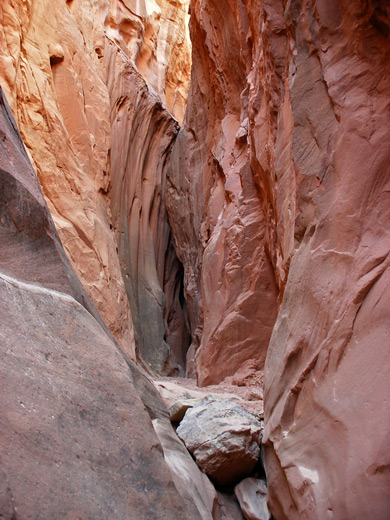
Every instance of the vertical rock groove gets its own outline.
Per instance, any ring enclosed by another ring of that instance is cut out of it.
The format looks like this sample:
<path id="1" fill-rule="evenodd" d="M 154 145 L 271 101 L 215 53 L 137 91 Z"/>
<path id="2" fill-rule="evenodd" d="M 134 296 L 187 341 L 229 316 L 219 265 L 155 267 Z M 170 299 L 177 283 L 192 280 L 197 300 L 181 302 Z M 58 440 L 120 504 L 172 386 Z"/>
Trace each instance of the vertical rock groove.
<path id="1" fill-rule="evenodd" d="M 17 396 L 18 386 L 27 394 L 29 377 L 40 406 L 48 393 L 56 428 L 42 427 L 53 448 L 56 430 L 67 432 L 58 446 L 65 454 L 71 417 L 78 418 L 71 463 L 64 474 L 71 475 L 78 455 L 88 473 L 91 456 L 99 471 L 110 461 L 107 478 L 114 489 L 120 473 L 127 485 L 118 488 L 120 518 L 125 518 L 128 486 L 139 511 L 147 502 L 151 518 L 186 518 L 173 484 L 185 487 L 178 471 L 164 484 L 165 464 L 158 441 L 132 383 L 151 400 L 149 414 L 168 445 L 176 441 L 166 415 L 149 382 L 128 359 L 136 360 L 152 374 L 189 375 L 201 386 L 225 384 L 264 388 L 265 426 L 263 439 L 270 505 L 274 520 L 388 520 L 390 508 L 389 430 L 390 418 L 389 338 L 390 194 L 390 8 L 384 0 L 191 0 L 192 74 L 187 26 L 189 0 L 2 0 L 0 7 L 0 78 L 28 151 L 26 156 L 4 100 L 0 108 L 1 212 L 0 290 L 5 378 Z M 12 393 L 3 392 L 6 404 L 0 422 L 10 443 L 14 425 L 19 439 L 25 428 L 32 447 L 39 421 L 27 417 Z M 115 442 L 124 444 L 136 430 L 136 441 L 149 454 L 143 467 L 133 444 L 124 454 L 115 444 L 106 452 L 111 405 Z M 114 501 L 101 480 L 86 494 L 104 496 L 104 518 L 110 517 Z M 205 492 L 198 501 L 206 519 L 216 504 L 216 494 Z M 93 425 L 90 441 L 97 443 L 97 461 L 82 434 L 85 422 Z M 58 385 L 63 416 L 44 374 L 50 374 Z M 8 471 L 0 483 L 5 491 L 7 511 L 11 511 L 10 485 Z M 14 313 L 24 311 L 27 319 L 20 325 L 27 347 L 21 342 Z M 80 504 L 80 516 L 98 518 L 94 502 L 85 515 Z M 27 155 L 35 168 L 50 214 L 34 177 Z M 125 353 L 121 359 L 105 323 Z M 61 472 L 55 467 L 52 481 L 61 486 Z M 159 460 L 155 478 L 149 479 L 153 460 Z M 53 352 L 48 350 L 56 329 L 58 336 Z M 46 379 L 43 395 L 35 378 Z M 200 512 L 188 497 L 193 518 Z M 63 250 L 52 225 L 50 213 L 64 246 Z M 113 371 L 104 366 L 104 348 Z M 88 455 L 79 455 L 78 438 Z M 138 420 L 147 440 L 133 424 Z M 88 374 L 77 371 L 84 362 Z M 54 508 L 52 497 L 44 507 Z M 141 483 L 132 478 L 139 470 Z"/>

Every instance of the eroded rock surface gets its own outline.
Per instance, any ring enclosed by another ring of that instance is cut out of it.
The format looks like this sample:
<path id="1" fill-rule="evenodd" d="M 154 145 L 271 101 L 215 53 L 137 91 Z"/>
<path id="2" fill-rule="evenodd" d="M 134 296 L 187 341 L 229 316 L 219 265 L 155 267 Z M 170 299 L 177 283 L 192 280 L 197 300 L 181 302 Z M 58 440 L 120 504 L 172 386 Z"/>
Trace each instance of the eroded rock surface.
<path id="1" fill-rule="evenodd" d="M 178 121 L 182 122 L 184 114 L 190 82 L 191 54 L 191 45 L 188 31 L 189 7 L 189 0 L 149 0 L 143 1 L 129 0 L 125 2 L 118 2 L 110 0 L 102 0 L 100 4 L 101 15 L 107 35 L 116 42 L 142 75 L 148 85 L 157 93 L 159 97 Z"/>
<path id="2" fill-rule="evenodd" d="M 149 370 L 167 374 L 174 371 L 185 370 L 185 354 L 189 344 L 189 335 L 185 322 L 185 310 L 179 296 L 182 284 L 180 266 L 172 246 L 165 205 L 166 173 L 168 158 L 178 130 L 177 123 L 162 105 L 159 97 L 154 94 L 131 63 L 118 49 L 115 42 L 108 41 L 105 49 L 110 98 L 112 102 L 111 113 L 112 122 L 111 177 L 112 186 L 110 195 L 113 224 L 118 243 L 118 251 L 135 329 L 139 358 Z M 170 350 L 167 341 L 173 346 Z"/>
<path id="3" fill-rule="evenodd" d="M 52 216 L 72 265 L 110 329 L 129 355 L 135 359 L 134 337 L 129 307 L 116 250 L 116 243 L 110 228 L 110 218 L 106 195 L 109 183 L 109 165 L 107 161 L 110 144 L 109 100 L 100 63 L 95 50 L 95 41 L 103 39 L 103 28 L 95 21 L 98 14 L 97 4 L 90 2 L 51 2 L 47 0 L 29 0 L 22 5 L 6 0 L 0 6 L 0 43 L 1 55 L 0 78 L 20 128 L 23 140 L 30 154 Z"/>
<path id="4" fill-rule="evenodd" d="M 251 159 L 248 144 L 249 121 L 248 116 L 249 88 L 247 77 L 250 67 L 249 20 L 244 3 L 194 0 L 191 5 L 191 35 L 193 43 L 193 60 L 192 81 L 186 117 L 173 151 L 169 172 L 168 207 L 177 252 L 184 265 L 184 277 L 193 341 L 188 360 L 190 374 L 194 373 L 193 358 L 196 351 L 196 375 L 200 385 L 208 385 L 221 382 L 225 377 L 235 375 L 246 361 L 252 360 L 254 373 L 263 368 L 268 345 L 277 312 L 278 290 L 264 240 L 266 229 L 262 204 L 258 188 L 251 172 Z"/>
<path id="5" fill-rule="evenodd" d="M 264 480 L 252 478 L 245 479 L 236 486 L 234 491 L 246 520 L 271 520 L 271 516 L 267 504 L 267 487 Z"/>
<path id="6" fill-rule="evenodd" d="M 201 520 L 198 511 L 183 501 L 171 477 L 149 415 L 135 388 L 135 374 L 140 372 L 122 352 L 100 318 L 71 268 L 59 240 L 38 183 L 24 148 L 11 113 L 0 88 L 0 221 L 1 247 L 0 266 L 0 343 L 1 347 L 0 426 L 1 447 L 0 498 L 0 515 L 8 519 L 20 518 L 47 519 L 69 518 L 171 520 L 175 518 Z M 145 385 L 156 392 L 150 382 Z"/>
<path id="7" fill-rule="evenodd" d="M 184 264 L 185 278 L 194 342 L 189 354 L 195 353 L 196 372 L 200 385 L 220 381 L 241 371 L 243 363 L 253 358 L 255 368 L 262 368 L 277 311 L 277 299 L 281 305 L 267 355 L 265 383 L 265 443 L 270 506 L 276 520 L 368 518 L 387 519 L 390 510 L 388 436 L 390 391 L 387 287 L 389 260 L 389 149 L 387 136 L 389 124 L 389 9 L 381 2 L 265 1 L 231 1 L 221 4 L 211 0 L 193 0 L 191 30 L 194 43 L 193 79 L 185 122 L 174 148 L 169 175 L 168 205 L 178 253 Z"/>
<path id="8" fill-rule="evenodd" d="M 259 421 L 243 408 L 234 402 L 225 400 L 216 400 L 212 398 L 207 398 L 188 410 L 177 429 L 177 434 L 194 457 L 199 467 L 219 485 L 224 486 L 234 484 L 251 473 L 260 456 L 260 446 L 262 431 L 262 427 Z"/>
<path id="9" fill-rule="evenodd" d="M 154 136 L 155 148 L 148 157 L 144 152 L 142 160 L 157 169 L 156 176 L 148 176 L 148 193 L 156 192 L 156 197 L 129 192 L 126 196 L 140 196 L 144 214 L 152 213 L 151 233 L 146 220 L 140 227 L 140 251 L 136 254 L 138 244 L 135 238 L 131 241 L 134 255 L 139 258 L 150 274 L 150 282 L 145 281 L 144 272 L 135 270 L 134 261 L 118 257 L 116 239 L 112 228 L 111 207 L 111 160 L 119 164 L 142 184 L 147 168 L 136 161 L 131 152 L 123 158 L 118 151 L 117 112 L 114 108 L 122 105 L 123 67 L 113 65 L 112 52 L 105 53 L 106 44 L 109 40 L 123 59 L 134 71 L 133 89 L 143 82 L 154 94 L 155 99 L 148 109 L 132 97 L 124 106 L 132 112 L 127 130 L 136 111 L 141 110 L 135 117 L 141 121 L 147 110 L 153 111 L 158 102 L 163 113 L 162 104 L 181 120 L 184 111 L 190 76 L 190 48 L 187 25 L 188 2 L 172 0 L 115 2 L 102 0 L 98 2 L 73 1 L 52 3 L 48 0 L 28 0 L 22 3 L 5 0 L 0 7 L 0 78 L 20 127 L 23 139 L 31 156 L 57 229 L 74 268 L 105 321 L 127 354 L 135 360 L 137 352 L 142 360 L 142 336 L 138 322 L 138 298 L 141 310 L 148 306 L 146 291 L 136 290 L 130 293 L 125 275 L 131 270 L 135 285 L 153 285 L 150 301 L 159 293 L 149 317 L 149 328 L 157 328 L 161 340 L 154 345 L 155 352 L 165 339 L 174 346 L 183 365 L 182 341 L 185 319 L 182 313 L 181 284 L 178 280 L 181 268 L 171 244 L 165 258 L 161 258 L 169 232 L 160 208 L 161 174 L 164 170 L 168 149 L 156 159 L 155 149 L 162 150 L 172 138 L 168 136 L 159 144 Z M 162 279 L 166 265 L 168 275 L 166 279 L 167 303 L 164 317 L 163 281 L 158 288 L 151 272 L 157 270 Z M 142 143 L 151 144 L 144 138 L 147 133 L 152 141 L 153 125 L 160 125 L 152 121 L 138 131 Z M 161 236 L 152 244 L 156 253 L 151 252 L 150 233 Z M 119 138 L 121 144 L 135 135 L 124 135 Z M 146 365 L 152 358 L 145 349 Z M 137 321 L 134 332 L 131 313 Z M 124 213 L 130 209 L 125 204 L 121 206 Z M 166 121 L 172 117 L 166 112 Z M 156 319 L 156 305 L 159 315 Z"/>

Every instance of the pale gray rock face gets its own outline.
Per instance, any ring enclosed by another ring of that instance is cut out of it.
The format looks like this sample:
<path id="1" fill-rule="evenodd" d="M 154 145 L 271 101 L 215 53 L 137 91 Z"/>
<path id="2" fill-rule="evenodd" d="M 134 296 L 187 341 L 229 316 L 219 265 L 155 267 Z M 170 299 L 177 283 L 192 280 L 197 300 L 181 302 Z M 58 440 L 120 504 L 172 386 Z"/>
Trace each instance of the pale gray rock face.
<path id="1" fill-rule="evenodd" d="M 217 484 L 223 486 L 231 485 L 250 475 L 260 455 L 260 445 L 262 434 L 261 423 L 242 407 L 231 401 L 206 398 L 197 405 L 187 411 L 177 430 L 177 434 L 194 457 L 199 467 Z"/>
<path id="2" fill-rule="evenodd" d="M 271 518 L 267 503 L 267 488 L 266 484 L 263 480 L 252 478 L 246 478 L 235 487 L 235 494 L 239 502 L 242 511 L 246 519 L 247 520 L 270 520 Z"/>

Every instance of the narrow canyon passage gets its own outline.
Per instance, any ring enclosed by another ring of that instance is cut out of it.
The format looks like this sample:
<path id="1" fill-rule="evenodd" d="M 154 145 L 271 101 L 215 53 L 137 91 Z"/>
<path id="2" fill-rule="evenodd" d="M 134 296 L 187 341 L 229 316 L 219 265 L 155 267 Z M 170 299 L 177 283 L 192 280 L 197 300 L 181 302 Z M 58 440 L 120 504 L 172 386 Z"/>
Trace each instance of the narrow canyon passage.
<path id="1" fill-rule="evenodd" d="M 389 313 L 390 189 L 390 64 L 390 7 L 380 0 L 225 0 L 3 0 L 0 6 L 0 318 L 1 371 L 0 404 L 0 517 L 10 520 L 88 519 L 257 520 L 390 520 L 390 377 Z"/>

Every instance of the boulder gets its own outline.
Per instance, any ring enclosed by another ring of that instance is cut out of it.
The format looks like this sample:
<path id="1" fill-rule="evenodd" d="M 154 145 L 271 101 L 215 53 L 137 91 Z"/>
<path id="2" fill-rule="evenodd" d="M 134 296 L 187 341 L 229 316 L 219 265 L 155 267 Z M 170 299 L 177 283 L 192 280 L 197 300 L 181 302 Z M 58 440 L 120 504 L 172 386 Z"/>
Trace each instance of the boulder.
<path id="1" fill-rule="evenodd" d="M 232 496 L 227 493 L 217 492 L 219 506 L 217 520 L 245 520 L 241 510 L 236 498 L 234 495 Z"/>
<path id="2" fill-rule="evenodd" d="M 262 425 L 258 420 L 243 408 L 233 401 L 205 398 L 198 404 L 187 411 L 177 430 L 177 434 L 194 457 L 198 465 L 217 485 L 224 486 L 232 485 L 250 475 L 260 455 L 260 444 L 262 436 Z"/>
<path id="3" fill-rule="evenodd" d="M 252 478 L 246 478 L 235 487 L 235 494 L 239 502 L 242 511 L 246 519 L 247 520 L 271 520 L 271 515 L 267 503 L 267 487 L 265 481 L 263 480 Z"/>

